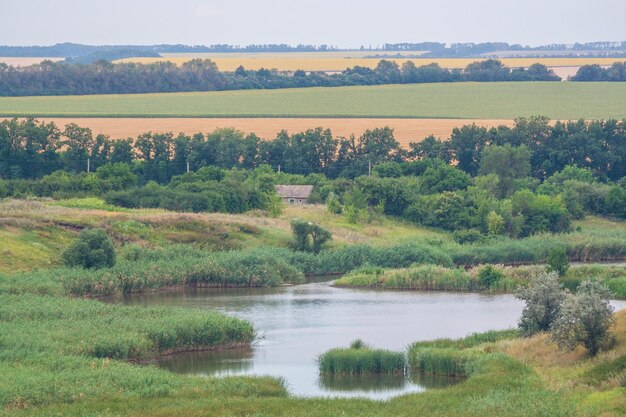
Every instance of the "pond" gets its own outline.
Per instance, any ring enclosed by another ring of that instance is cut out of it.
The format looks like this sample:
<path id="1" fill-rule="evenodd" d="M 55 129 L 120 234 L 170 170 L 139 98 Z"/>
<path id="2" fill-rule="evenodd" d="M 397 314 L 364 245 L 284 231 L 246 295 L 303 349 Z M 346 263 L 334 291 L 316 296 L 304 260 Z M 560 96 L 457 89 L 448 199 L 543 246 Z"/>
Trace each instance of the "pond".
<path id="1" fill-rule="evenodd" d="M 314 282 L 301 285 L 277 288 L 231 289 L 190 289 L 125 296 L 124 304 L 141 305 L 167 305 L 220 311 L 252 322 L 261 339 L 250 348 L 207 352 L 195 352 L 176 355 L 163 359 L 158 366 L 180 373 L 210 376 L 237 375 L 270 375 L 284 378 L 291 394 L 301 396 L 366 397 L 376 399 L 384 399 L 404 393 L 420 391 L 457 382 L 454 378 L 442 378 L 423 375 L 363 377 L 320 377 L 315 358 L 331 348 L 349 345 L 351 341 L 360 338 L 373 347 L 404 351 L 410 343 L 444 337 L 457 338 L 476 332 L 515 327 L 524 305 L 512 295 L 488 295 L 471 293 L 388 291 L 336 288 L 331 286 L 331 282 Z M 626 307 L 626 302 L 613 302 L 617 308 Z"/>

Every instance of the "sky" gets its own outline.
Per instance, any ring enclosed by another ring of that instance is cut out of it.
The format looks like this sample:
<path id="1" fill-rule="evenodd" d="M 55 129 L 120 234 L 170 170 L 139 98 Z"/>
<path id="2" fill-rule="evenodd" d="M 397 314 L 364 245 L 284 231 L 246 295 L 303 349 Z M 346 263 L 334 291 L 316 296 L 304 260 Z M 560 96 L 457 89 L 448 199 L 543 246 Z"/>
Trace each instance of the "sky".
<path id="1" fill-rule="evenodd" d="M 238 45 L 275 43 L 328 45 L 346 48 L 365 46 L 375 47 L 387 43 L 434 41 L 449 43 L 499 41 L 529 45 L 599 41 L 626 41 L 626 0 L 428 0 L 307 0 L 0 0 L 0 10 L 3 18 L 0 27 L 0 45 L 48 45 L 60 42 L 74 42 L 88 44 L 173 44 L 208 45 L 220 43 Z"/>

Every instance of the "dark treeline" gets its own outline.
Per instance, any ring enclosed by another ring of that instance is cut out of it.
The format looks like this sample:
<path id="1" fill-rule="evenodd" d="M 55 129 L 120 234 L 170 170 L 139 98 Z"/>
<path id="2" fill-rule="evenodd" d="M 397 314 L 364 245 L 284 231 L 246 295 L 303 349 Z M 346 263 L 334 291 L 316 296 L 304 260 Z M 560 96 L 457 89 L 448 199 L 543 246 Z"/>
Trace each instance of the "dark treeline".
<path id="1" fill-rule="evenodd" d="M 391 61 L 381 60 L 375 69 L 357 66 L 336 74 L 328 74 L 321 72 L 308 73 L 304 71 L 282 72 L 264 69 L 253 71 L 240 67 L 235 72 L 220 72 L 212 61 L 195 59 L 178 66 L 170 62 L 162 62 L 150 64 L 125 63 L 115 64 L 103 61 L 87 65 L 72 65 L 47 61 L 28 67 L 13 67 L 0 63 L 0 96 L 110 94 L 168 92 L 290 88 L 299 87 L 332 87 L 337 86 L 469 81 L 559 81 L 559 77 L 542 64 L 535 64 L 527 69 L 521 68 L 510 69 L 497 60 L 489 60 L 472 63 L 463 70 L 449 70 L 433 64 L 418 67 L 408 60 L 401 66 Z"/>
<path id="2" fill-rule="evenodd" d="M 52 124 L 39 123 L 33 119 L 4 121 L 0 125 L 0 178 L 0 196 L 69 198 L 94 195 L 104 198 L 107 203 L 130 208 L 140 207 L 199 212 L 208 211 L 237 213 L 252 209 L 272 210 L 276 203 L 273 187 L 278 184 L 310 184 L 315 186 L 313 202 L 326 202 L 331 213 L 346 215 L 348 222 L 369 221 L 381 214 L 398 216 L 415 223 L 454 231 L 458 242 L 478 241 L 485 235 L 521 237 L 543 232 L 563 232 L 571 229 L 571 220 L 591 213 L 626 218 L 626 122 L 616 120 L 549 124 L 546 118 L 517 119 L 515 126 L 490 129 L 469 125 L 455 129 L 447 141 L 431 137 L 410 145 L 410 149 L 402 149 L 389 128 L 370 129 L 358 138 L 334 137 L 329 130 L 318 128 L 295 134 L 281 133 L 271 142 L 230 129 L 221 129 L 208 134 L 182 135 L 144 133 L 136 139 L 113 140 L 101 135 L 94 138 L 89 130 L 70 123 L 62 132 Z"/>
<path id="3" fill-rule="evenodd" d="M 608 68 L 603 68 L 597 64 L 580 66 L 575 76 L 570 79 L 573 81 L 610 81 L 615 82 L 622 81 L 620 82 L 626 81 L 626 62 L 615 62 Z"/>
<path id="4" fill-rule="evenodd" d="M 474 125 L 467 125 L 454 129 L 449 139 L 443 140 L 431 136 L 421 141 L 410 144 L 410 149 L 403 149 L 393 135 L 393 130 L 387 127 L 369 130 L 358 137 L 335 137 L 329 129 L 317 128 L 294 134 L 282 131 L 272 140 L 263 140 L 253 133 L 246 135 L 234 129 L 219 129 L 209 134 L 175 135 L 171 133 L 145 133 L 134 139 L 112 139 L 104 135 L 93 136 L 91 130 L 70 123 L 62 130 L 53 123 L 41 123 L 34 119 L 0 121 L 0 177 L 7 179 L 18 178 L 35 179 L 59 170 L 75 173 L 86 171 L 88 162 L 92 171 L 108 163 L 122 163 L 131 164 L 143 183 L 150 181 L 165 183 L 188 168 L 193 171 L 208 166 L 249 169 L 265 164 L 282 172 L 307 175 L 317 173 L 333 178 L 352 178 L 367 174 L 370 166 L 390 162 L 408 162 L 423 159 L 439 159 L 447 163 L 454 162 L 460 170 L 472 176 L 477 176 L 484 149 L 492 145 L 524 147 L 529 151 L 530 177 L 543 180 L 570 165 L 588 169 L 601 181 L 616 181 L 626 175 L 626 122 L 618 120 L 557 122 L 553 125 L 545 117 L 518 118 L 514 127 L 502 126 L 490 129 Z"/>
<path id="5" fill-rule="evenodd" d="M 571 51 L 571 56 L 579 56 L 583 52 L 589 56 L 624 56 L 626 49 L 626 41 L 621 42 L 604 42 L 576 43 L 572 45 L 562 44 L 555 44 L 538 46 L 534 47 L 517 44 L 511 44 L 504 42 L 462 43 L 453 43 L 449 45 L 438 42 L 404 43 L 384 44 L 382 49 L 386 51 L 429 51 L 422 57 L 476 57 L 481 55 L 499 52 L 523 52 L 527 55 L 528 52 L 543 52 L 558 51 L 561 57 L 563 52 Z"/>
<path id="6" fill-rule="evenodd" d="M 232 45 L 226 44 L 204 45 L 164 44 L 150 45 L 86 45 L 67 42 L 48 46 L 16 46 L 0 45 L 0 56 L 13 57 L 54 57 L 73 58 L 102 53 L 114 54 L 121 50 L 132 50 L 156 53 L 206 53 L 251 52 L 306 52 L 345 51 L 349 50 L 327 45 L 306 45 L 270 44 Z M 533 47 L 503 42 L 465 43 L 453 43 L 449 45 L 439 42 L 424 42 L 384 44 L 381 48 L 369 46 L 361 46 L 360 50 L 377 51 L 428 51 L 430 57 L 443 57 L 447 56 L 472 57 L 482 54 L 499 51 L 570 51 L 577 53 L 588 51 L 594 51 L 598 53 L 623 53 L 626 49 L 626 41 L 621 42 L 597 42 L 568 44 L 552 44 Z"/>
<path id="7" fill-rule="evenodd" d="M 293 46 L 286 44 L 256 44 L 243 46 L 223 44 L 207 45 L 162 44 L 152 45 L 89 45 L 66 42 L 47 46 L 16 46 L 0 45 L 0 56 L 9 57 L 53 57 L 74 58 L 103 53 L 113 54 L 125 50 L 131 50 L 157 53 L 174 53 L 247 52 L 321 52 L 337 50 L 335 47 L 326 45 L 305 45 L 301 44 Z"/>

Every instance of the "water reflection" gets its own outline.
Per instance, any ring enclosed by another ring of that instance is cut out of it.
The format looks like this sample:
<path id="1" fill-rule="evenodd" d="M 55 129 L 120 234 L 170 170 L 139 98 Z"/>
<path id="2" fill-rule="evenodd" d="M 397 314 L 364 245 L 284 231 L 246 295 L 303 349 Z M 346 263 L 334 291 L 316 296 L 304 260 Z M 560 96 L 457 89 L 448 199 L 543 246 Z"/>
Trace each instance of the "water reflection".
<path id="1" fill-rule="evenodd" d="M 366 393 L 371 392 L 378 392 L 390 390 L 393 391 L 399 391 L 404 389 L 407 383 L 411 383 L 404 374 L 396 375 L 391 374 L 377 375 L 343 375 L 323 374 L 318 377 L 319 387 L 323 390 L 331 392 L 351 392 L 358 391 Z"/>
<path id="2" fill-rule="evenodd" d="M 446 337 L 457 338 L 476 332 L 515 327 L 522 309 L 522 303 L 511 295 L 490 295 L 463 293 L 357 290 L 332 287 L 327 281 L 283 288 L 224 289 L 202 288 L 127 296 L 116 301 L 135 305 L 168 305 L 217 311 L 252 321 L 257 332 L 265 337 L 251 349 L 181 354 L 165 359 L 158 365 L 176 372 L 201 375 L 270 375 L 283 377 L 287 381 L 290 393 L 301 396 L 366 396 L 370 398 L 383 399 L 409 392 L 416 392 L 458 381 L 453 378 L 444 378 L 422 375 L 395 378 L 379 377 L 348 381 L 337 378 L 320 378 L 315 359 L 330 348 L 346 346 L 359 337 L 367 344 L 379 348 L 402 351 L 412 342 Z"/>
<path id="3" fill-rule="evenodd" d="M 236 349 L 232 349 L 202 352 L 188 352 L 169 356 L 164 358 L 158 362 L 158 366 L 177 373 L 203 375 L 208 376 L 233 373 L 238 374 L 246 373 L 252 369 L 253 348 L 240 348 Z"/>

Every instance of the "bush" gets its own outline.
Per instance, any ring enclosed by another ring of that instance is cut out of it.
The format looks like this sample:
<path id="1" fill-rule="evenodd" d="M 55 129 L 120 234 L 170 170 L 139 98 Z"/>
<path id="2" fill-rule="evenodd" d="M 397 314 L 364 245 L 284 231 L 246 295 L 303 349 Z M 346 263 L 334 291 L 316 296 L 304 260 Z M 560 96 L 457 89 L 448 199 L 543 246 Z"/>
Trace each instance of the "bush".
<path id="1" fill-rule="evenodd" d="M 502 235 L 504 231 L 504 227 L 505 225 L 503 217 L 495 212 L 496 211 L 491 211 L 487 216 L 487 230 L 489 235 L 492 236 Z"/>
<path id="2" fill-rule="evenodd" d="M 65 251 L 62 256 L 64 264 L 69 267 L 96 268 L 105 268 L 114 266 L 116 261 L 115 251 L 111 240 L 103 229 L 86 229 L 81 232 L 79 236 Z"/>
<path id="3" fill-rule="evenodd" d="M 585 281 L 580 286 L 576 295 L 569 295 L 563 302 L 558 315 L 551 330 L 553 340 L 562 348 L 572 350 L 581 343 L 587 350 L 591 356 L 595 356 L 602 348 L 609 347 L 613 339 L 608 331 L 614 320 L 613 315 L 613 309 L 608 300 L 610 295 L 609 290 L 600 283 L 591 281 Z"/>
<path id="4" fill-rule="evenodd" d="M 547 269 L 548 272 L 553 272 L 557 273 L 559 277 L 563 277 L 566 273 L 569 268 L 569 262 L 567 254 L 565 248 L 559 247 L 551 250 L 546 257 Z"/>
<path id="5" fill-rule="evenodd" d="M 481 268 L 478 274 L 479 281 L 483 287 L 488 289 L 496 286 L 505 276 L 505 274 L 501 270 L 497 269 L 490 265 Z"/>
<path id="6" fill-rule="evenodd" d="M 548 331 L 559 314 L 565 293 L 559 281 L 557 273 L 543 273 L 538 276 L 532 281 L 531 286 L 518 292 L 516 296 L 526 302 L 519 323 L 520 330 L 524 336 L 529 336 L 542 331 Z"/>
<path id="7" fill-rule="evenodd" d="M 474 243 L 481 242 L 484 237 L 481 232 L 477 229 L 463 229 L 465 230 L 460 230 L 453 232 L 453 238 L 457 243 L 461 244 Z"/>
<path id="8" fill-rule="evenodd" d="M 291 224 L 292 231 L 294 236 L 294 240 L 293 244 L 295 250 L 312 252 L 317 254 L 328 241 L 332 239 L 332 234 L 326 229 L 314 223 L 303 220 L 294 220 Z"/>

